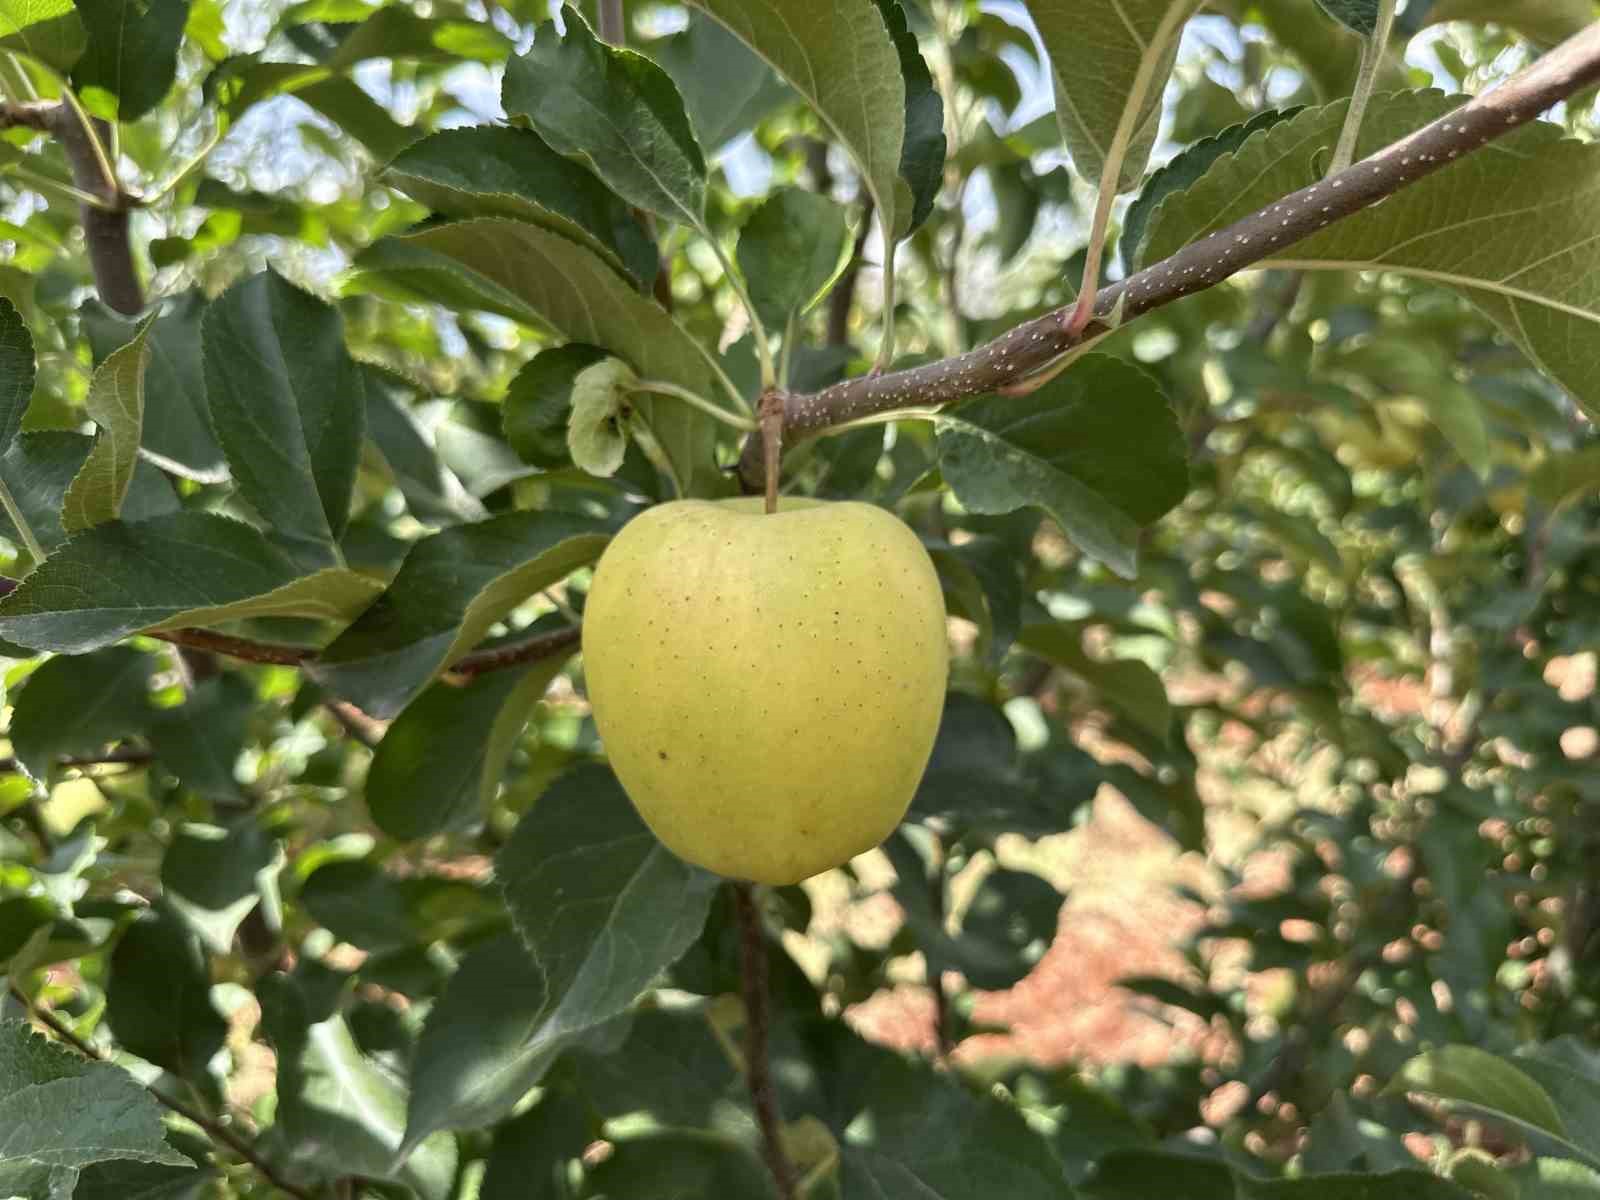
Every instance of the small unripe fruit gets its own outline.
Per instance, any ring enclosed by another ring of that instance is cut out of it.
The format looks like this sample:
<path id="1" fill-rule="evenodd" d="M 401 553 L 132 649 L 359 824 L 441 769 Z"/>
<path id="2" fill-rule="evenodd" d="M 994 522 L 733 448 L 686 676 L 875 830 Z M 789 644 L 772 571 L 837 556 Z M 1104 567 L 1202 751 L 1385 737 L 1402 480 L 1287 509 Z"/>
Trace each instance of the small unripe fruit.
<path id="1" fill-rule="evenodd" d="M 769 516 L 758 497 L 719 501 L 679 501 L 654 507 L 632 520 L 610 544 L 598 565 L 583 617 L 584 671 L 597 725 L 613 768 L 645 822 L 678 856 L 727 876 L 771 884 L 789 884 L 840 864 L 881 842 L 902 819 L 928 761 L 942 712 L 948 666 L 943 595 L 933 564 L 914 533 L 888 511 L 861 503 L 787 499 Z"/>

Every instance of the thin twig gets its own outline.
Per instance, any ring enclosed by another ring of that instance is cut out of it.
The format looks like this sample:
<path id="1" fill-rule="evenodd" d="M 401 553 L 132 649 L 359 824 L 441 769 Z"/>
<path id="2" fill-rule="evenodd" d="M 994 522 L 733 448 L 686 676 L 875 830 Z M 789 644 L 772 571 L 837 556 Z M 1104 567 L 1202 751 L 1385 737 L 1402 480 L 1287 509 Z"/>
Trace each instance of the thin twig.
<path id="1" fill-rule="evenodd" d="M 763 449 L 765 510 L 768 515 L 777 511 L 784 415 L 783 393 L 773 390 L 763 394 L 760 406 L 760 436 Z"/>
<path id="2" fill-rule="evenodd" d="M 369 749 L 374 749 L 381 742 L 387 727 L 386 723 L 370 716 L 352 703 L 342 700 L 328 700 L 323 705 L 349 736 Z"/>
<path id="3" fill-rule="evenodd" d="M 624 0 L 599 0 L 598 11 L 598 34 L 603 41 L 616 46 L 625 46 L 627 42 L 627 28 L 624 7 Z"/>
<path id="4" fill-rule="evenodd" d="M 782 1200 L 796 1200 L 795 1171 L 784 1151 L 781 1140 L 782 1116 L 770 1069 L 768 1040 L 770 1022 L 767 957 L 764 934 L 752 884 L 734 881 L 732 888 L 740 931 L 742 989 L 746 1015 L 745 1074 L 762 1139 L 764 1158 Z"/>
<path id="5" fill-rule="evenodd" d="M 1071 304 L 1022 324 L 973 351 L 906 370 L 859 376 L 815 393 L 789 395 L 784 424 L 788 445 L 871 414 L 892 412 L 910 405 L 933 406 L 991 393 L 1042 371 L 1080 343 L 1107 333 L 1114 313 L 1123 322 L 1215 285 L 1237 273 L 1280 255 L 1285 249 L 1336 222 L 1364 210 L 1511 131 L 1600 78 L 1600 23 L 1595 23 L 1505 82 L 1328 180 L 1319 180 L 1204 238 L 1128 278 L 1101 288 L 1094 296 L 1094 318 L 1080 330 L 1070 332 Z M 762 466 L 760 439 L 749 438 L 739 467 L 748 487 L 760 486 Z"/>
<path id="6" fill-rule="evenodd" d="M 313 1192 L 288 1180 L 247 1141 L 212 1118 L 148 1085 L 147 1090 L 158 1103 L 203 1130 L 214 1140 L 225 1146 L 260 1172 L 263 1177 L 274 1186 L 299 1200 L 315 1200 Z M 32 1004 L 16 986 L 12 984 L 10 991 L 14 998 L 26 1007 L 33 1016 L 86 1057 L 96 1061 L 105 1061 L 104 1056 L 90 1044 L 86 1042 L 49 1010 Z"/>
<path id="7" fill-rule="evenodd" d="M 65 756 L 55 760 L 58 766 L 70 768 L 82 768 L 104 765 L 145 765 L 153 760 L 153 753 L 147 749 L 135 747 L 118 747 L 98 754 L 79 756 Z M 0 773 L 12 773 L 23 769 L 16 757 L 0 758 Z"/>

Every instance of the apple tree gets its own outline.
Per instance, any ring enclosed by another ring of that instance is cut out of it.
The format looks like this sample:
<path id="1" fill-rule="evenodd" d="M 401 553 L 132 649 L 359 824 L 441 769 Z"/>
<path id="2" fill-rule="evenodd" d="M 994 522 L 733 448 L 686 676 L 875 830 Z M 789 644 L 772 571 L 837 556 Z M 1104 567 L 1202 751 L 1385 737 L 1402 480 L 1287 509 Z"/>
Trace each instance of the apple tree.
<path id="1" fill-rule="evenodd" d="M 0 645 L 9 750 L 0 795 L 0 1198 L 1017 1198 L 1360 1200 L 1600 1197 L 1600 536 L 1600 117 L 1600 16 L 1591 0 L 662 0 L 0 0 Z M 1188 1033 L 1160 1056 L 1046 1053 L 988 1001 L 1011 990 L 1051 1017 L 1040 957 L 1077 955 L 1084 902 L 1052 854 L 1103 805 L 1116 803 L 1182 858 L 1173 925 L 1136 911 L 1170 965 L 1120 978 L 1121 1002 Z M 871 1036 L 864 1007 L 893 991 L 927 1017 L 908 1037 Z"/>

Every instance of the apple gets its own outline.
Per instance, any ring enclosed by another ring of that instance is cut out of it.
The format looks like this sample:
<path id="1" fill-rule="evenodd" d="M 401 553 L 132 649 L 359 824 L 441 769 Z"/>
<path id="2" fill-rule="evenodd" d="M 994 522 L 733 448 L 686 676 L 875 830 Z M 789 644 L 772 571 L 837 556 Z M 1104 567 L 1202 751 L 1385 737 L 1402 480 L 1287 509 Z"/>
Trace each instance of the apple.
<path id="1" fill-rule="evenodd" d="M 915 534 L 891 513 L 868 504 L 784 498 L 777 513 L 767 514 L 761 498 L 675 501 L 651 508 L 628 523 L 606 549 L 596 569 L 582 622 L 584 672 L 594 716 L 614 771 L 646 824 L 678 856 L 726 876 L 770 884 L 790 884 L 842 863 L 884 840 L 902 819 L 930 756 L 941 715 L 948 672 L 945 611 L 936 569 Z"/>

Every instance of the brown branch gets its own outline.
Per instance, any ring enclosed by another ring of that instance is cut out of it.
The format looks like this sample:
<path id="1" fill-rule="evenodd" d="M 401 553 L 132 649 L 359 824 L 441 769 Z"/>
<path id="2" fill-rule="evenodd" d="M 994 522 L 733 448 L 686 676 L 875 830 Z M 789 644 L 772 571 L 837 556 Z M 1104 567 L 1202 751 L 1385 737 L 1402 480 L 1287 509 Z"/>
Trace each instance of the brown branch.
<path id="1" fill-rule="evenodd" d="M 614 46 L 625 46 L 627 41 L 627 28 L 624 9 L 624 0 L 598 0 L 598 32 L 600 39 Z"/>
<path id="2" fill-rule="evenodd" d="M 751 883 L 735 882 L 731 884 L 740 931 L 741 957 L 741 978 L 746 1022 L 745 1069 L 747 1084 L 762 1137 L 763 1155 L 781 1200 L 796 1200 L 795 1172 L 784 1151 L 781 1138 L 782 1116 L 770 1069 L 768 1042 L 770 1018 L 766 948 L 761 920 Z"/>
<path id="3" fill-rule="evenodd" d="M 925 408 L 993 392 L 1040 372 L 1077 345 L 1108 332 L 1114 311 L 1125 321 L 1211 287 L 1336 222 L 1368 208 L 1520 126 L 1600 78 L 1600 24 L 1596 22 L 1507 81 L 1412 134 L 1348 168 L 1293 193 L 1124 280 L 1101 288 L 1094 299 L 1094 318 L 1077 334 L 1067 330 L 1071 304 L 1022 324 L 975 350 L 914 368 L 853 378 L 814 394 L 792 394 L 786 403 L 785 426 L 790 445 L 840 424 L 913 406 Z M 759 486 L 761 464 L 759 438 L 749 438 L 739 467 L 748 487 Z"/>
<path id="4" fill-rule="evenodd" d="M 97 290 L 103 303 L 126 316 L 139 313 L 144 307 L 143 289 L 134 265 L 129 234 L 129 212 L 136 202 L 113 177 L 108 180 L 96 142 L 102 147 L 109 143 L 109 125 L 98 119 L 92 120 L 92 129 L 86 126 L 78 111 L 66 103 L 0 105 L 0 128 L 25 127 L 47 133 L 59 140 L 78 190 L 96 198 L 97 203 L 81 202 L 79 217 Z"/>
<path id="5" fill-rule="evenodd" d="M 65 756 L 55 760 L 60 767 L 81 768 L 103 765 L 146 765 L 153 760 L 153 753 L 147 749 L 135 747 L 119 747 L 95 755 L 79 756 Z M 0 773 L 11 773 L 22 769 L 17 759 L 9 756 L 0 759 Z"/>
<path id="6" fill-rule="evenodd" d="M 260 1172 L 265 1179 L 280 1190 L 300 1200 L 314 1200 L 314 1195 L 310 1190 L 289 1181 L 246 1140 L 209 1116 L 147 1085 L 146 1089 L 159 1104 L 203 1130 L 215 1141 L 225 1146 Z M 9 989 L 14 998 L 44 1025 L 86 1057 L 95 1061 L 106 1061 L 92 1045 L 83 1040 L 51 1011 L 34 1004 L 13 984 Z"/>

